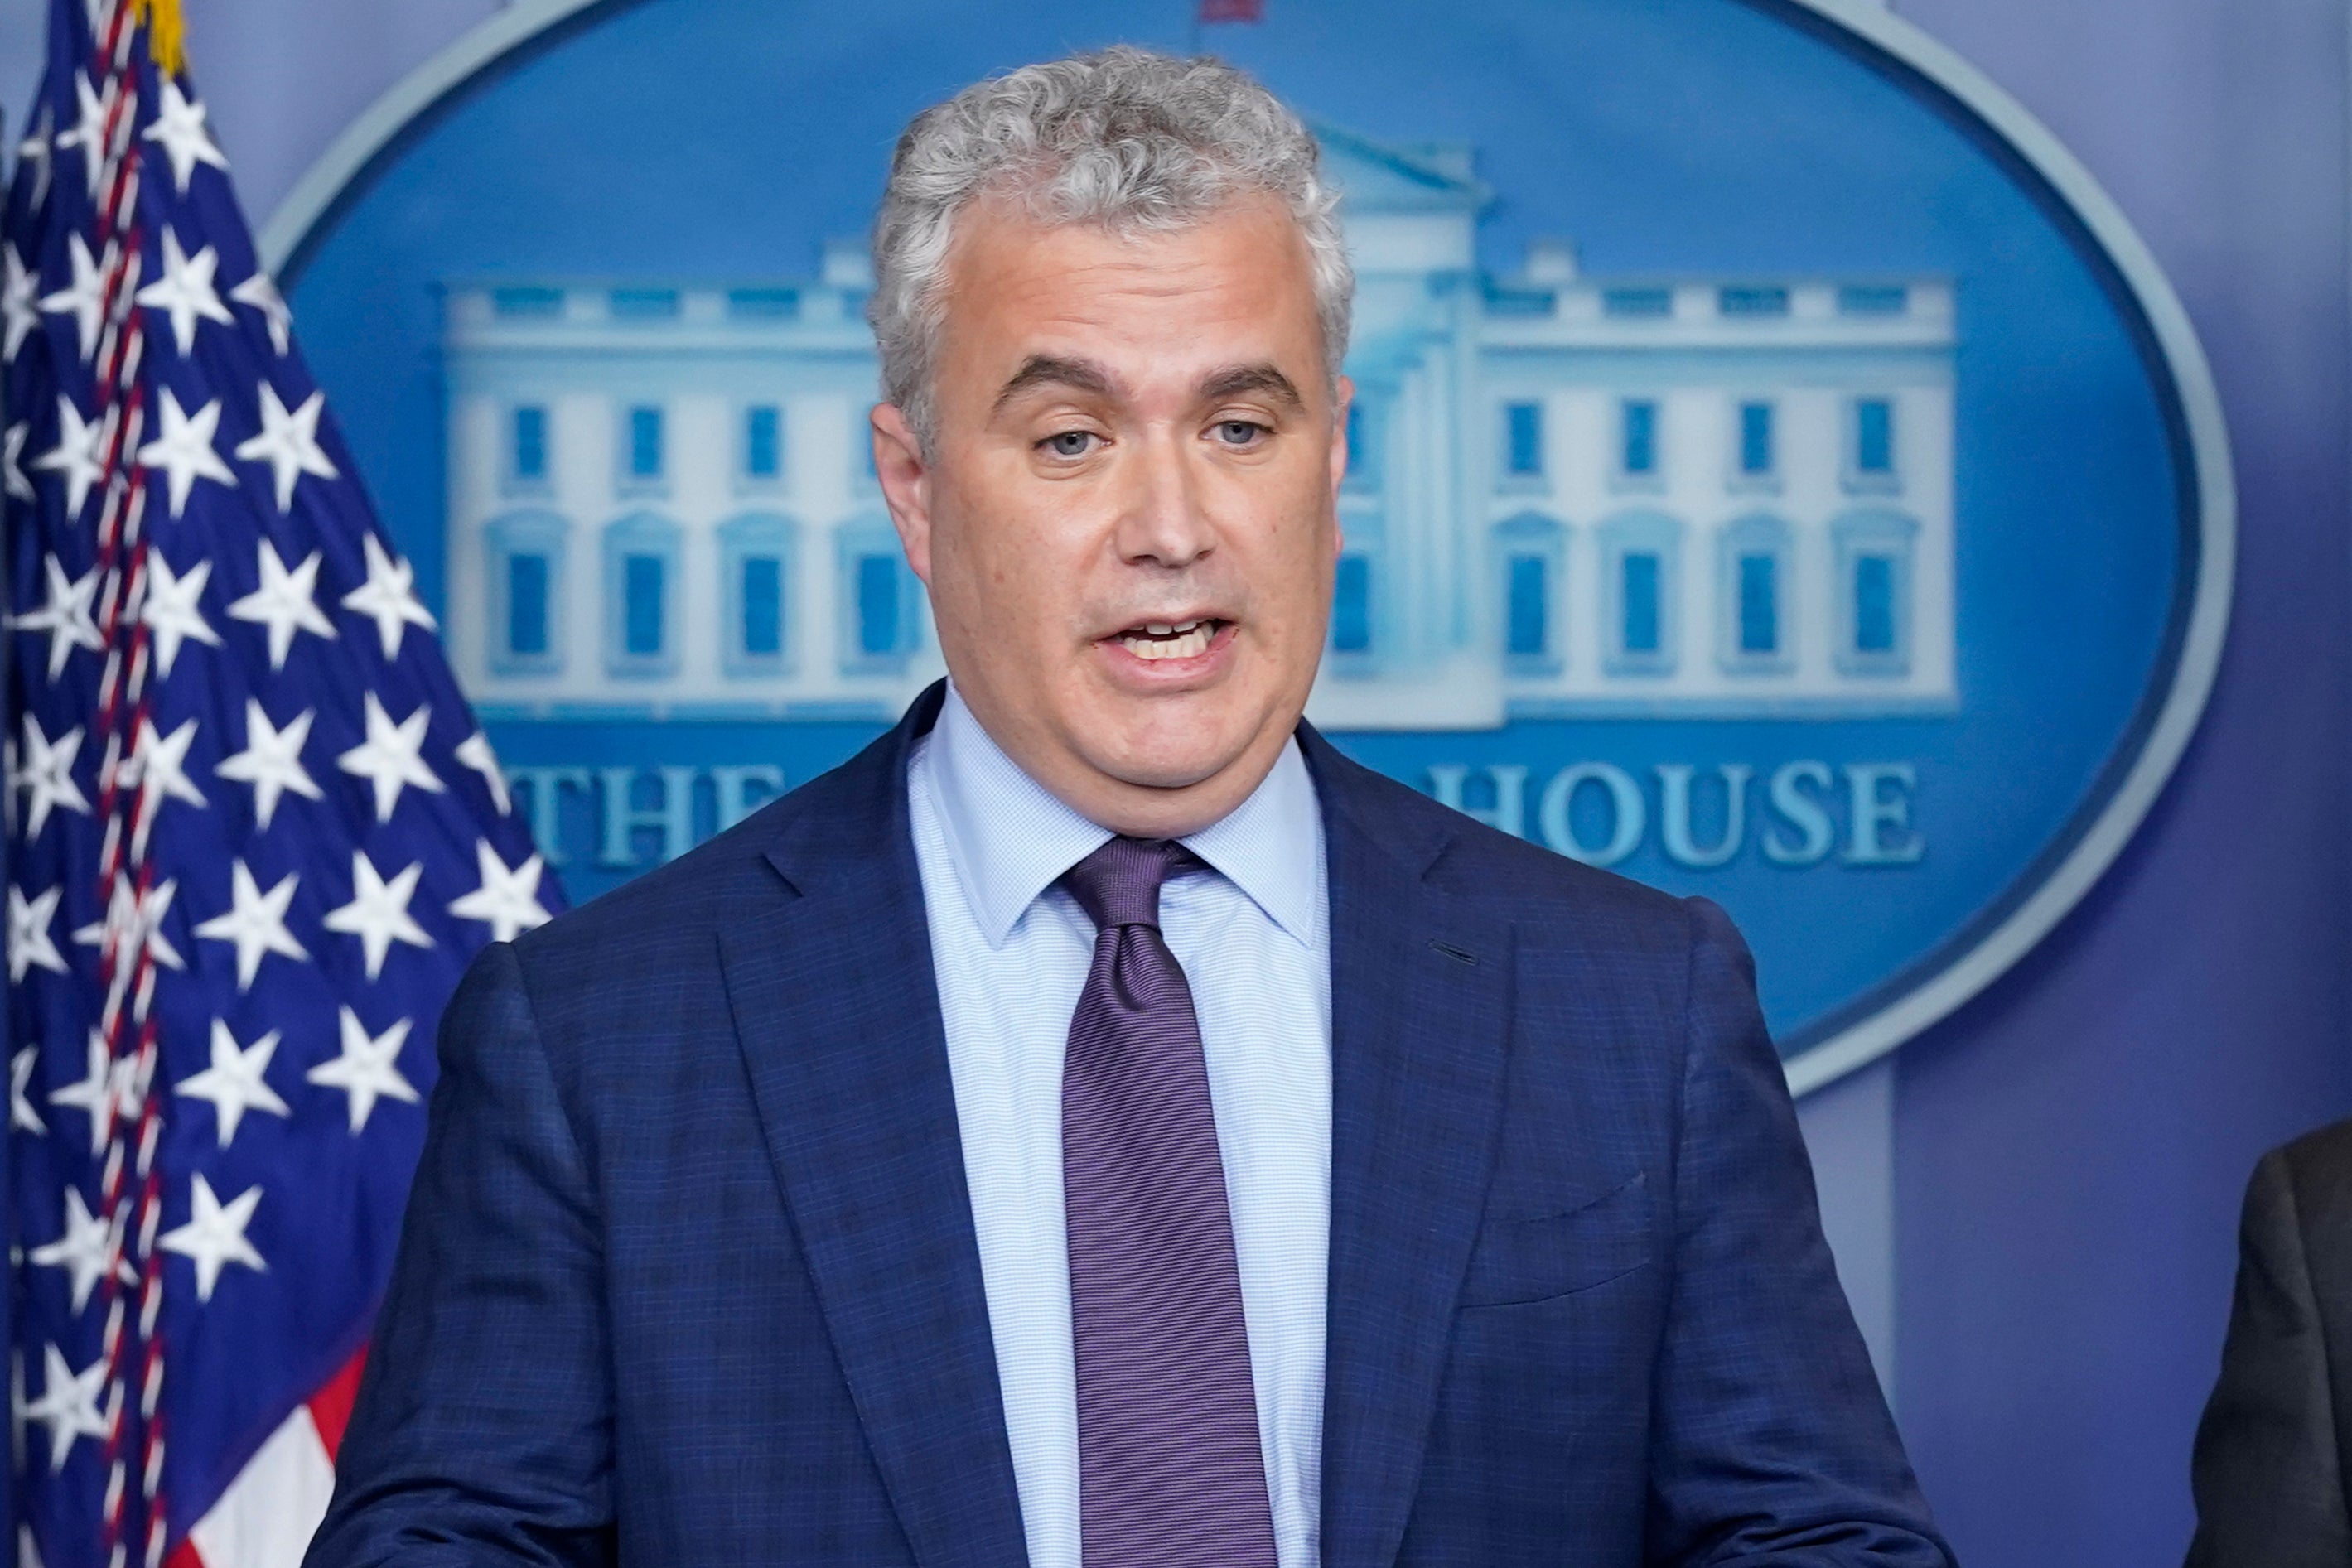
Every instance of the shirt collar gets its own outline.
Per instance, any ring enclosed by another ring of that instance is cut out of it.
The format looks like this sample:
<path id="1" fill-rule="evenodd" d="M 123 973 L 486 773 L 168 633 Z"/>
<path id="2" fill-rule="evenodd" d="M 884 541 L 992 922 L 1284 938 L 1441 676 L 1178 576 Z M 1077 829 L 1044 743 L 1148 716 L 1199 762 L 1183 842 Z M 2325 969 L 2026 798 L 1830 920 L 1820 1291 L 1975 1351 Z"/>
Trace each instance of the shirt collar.
<path id="1" fill-rule="evenodd" d="M 1070 867 L 1113 836 L 1031 779 L 989 736 L 950 681 L 940 713 L 915 765 L 926 768 L 953 865 L 971 907 L 991 946 L 1001 946 L 1030 905 Z M 1317 901 L 1321 895 L 1322 826 L 1313 779 L 1294 738 L 1257 789 L 1227 817 L 1181 841 L 1256 904 L 1268 918 L 1302 944 L 1315 943 Z"/>

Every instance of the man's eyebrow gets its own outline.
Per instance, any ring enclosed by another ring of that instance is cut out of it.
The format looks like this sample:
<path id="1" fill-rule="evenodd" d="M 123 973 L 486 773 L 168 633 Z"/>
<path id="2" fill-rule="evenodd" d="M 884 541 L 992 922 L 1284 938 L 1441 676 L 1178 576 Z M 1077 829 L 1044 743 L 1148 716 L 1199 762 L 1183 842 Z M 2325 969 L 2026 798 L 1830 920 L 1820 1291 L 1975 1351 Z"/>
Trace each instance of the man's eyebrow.
<path id="1" fill-rule="evenodd" d="M 1031 355 L 1003 385 L 992 404 L 992 412 L 1000 412 L 1020 393 L 1034 387 L 1056 384 L 1097 395 L 1110 396 L 1115 391 L 1111 376 L 1099 364 L 1085 360 L 1046 355 Z"/>
<path id="2" fill-rule="evenodd" d="M 1304 401 L 1289 378 L 1270 362 L 1231 367 L 1212 374 L 1202 382 L 1198 397 L 1204 402 L 1217 402 L 1252 392 L 1267 393 L 1293 412 L 1304 412 Z"/>

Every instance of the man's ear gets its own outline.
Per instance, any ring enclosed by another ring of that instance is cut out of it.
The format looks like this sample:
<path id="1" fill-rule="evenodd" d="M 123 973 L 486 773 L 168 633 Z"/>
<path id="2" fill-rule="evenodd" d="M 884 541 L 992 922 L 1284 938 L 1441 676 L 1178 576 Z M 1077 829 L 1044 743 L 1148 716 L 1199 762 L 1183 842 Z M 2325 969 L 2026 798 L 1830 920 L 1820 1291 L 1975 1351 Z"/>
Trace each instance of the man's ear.
<path id="1" fill-rule="evenodd" d="M 929 468 L 919 442 L 902 410 L 893 403 L 875 404 L 869 417 L 875 471 L 910 568 L 928 587 L 930 580 L 931 522 Z"/>
<path id="2" fill-rule="evenodd" d="M 1350 378 L 1341 375 L 1334 381 L 1333 421 L 1328 458 L 1330 485 L 1335 495 L 1342 486 L 1347 473 L 1349 454 L 1349 416 L 1356 389 Z"/>

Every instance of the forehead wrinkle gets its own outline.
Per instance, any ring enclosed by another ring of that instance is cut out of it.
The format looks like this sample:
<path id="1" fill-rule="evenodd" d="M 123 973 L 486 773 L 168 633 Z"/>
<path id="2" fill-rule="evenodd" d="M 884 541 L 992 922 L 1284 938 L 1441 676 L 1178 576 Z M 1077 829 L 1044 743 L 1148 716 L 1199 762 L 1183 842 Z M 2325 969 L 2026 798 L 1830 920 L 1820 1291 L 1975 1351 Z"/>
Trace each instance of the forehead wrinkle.
<path id="1" fill-rule="evenodd" d="M 1076 357 L 1032 354 L 1006 382 L 993 402 L 992 413 L 1001 413 L 1018 394 L 1035 387 L 1060 386 L 1098 396 L 1113 396 L 1118 393 L 1118 379 L 1105 367 L 1094 361 Z"/>

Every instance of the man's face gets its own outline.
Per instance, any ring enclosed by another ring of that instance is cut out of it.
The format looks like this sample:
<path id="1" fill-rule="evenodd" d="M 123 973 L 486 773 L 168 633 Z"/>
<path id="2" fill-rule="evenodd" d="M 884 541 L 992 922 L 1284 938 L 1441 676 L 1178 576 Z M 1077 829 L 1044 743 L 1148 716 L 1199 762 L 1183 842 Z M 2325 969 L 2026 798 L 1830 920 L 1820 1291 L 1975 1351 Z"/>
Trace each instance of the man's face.
<path id="1" fill-rule="evenodd" d="M 1251 199 L 1176 232 L 1122 237 L 1091 225 L 1039 226 L 1002 203 L 981 202 L 960 215 L 947 273 L 949 304 L 934 367 L 935 444 L 926 459 L 894 406 L 875 411 L 877 468 L 912 568 L 928 586 L 948 668 L 983 727 L 1034 777 L 1094 821 L 1139 836 L 1174 836 L 1215 821 L 1256 788 L 1303 711 L 1323 646 L 1339 538 L 1334 497 L 1345 466 L 1344 398 L 1327 387 L 1307 250 L 1294 220 L 1271 200 Z"/>

